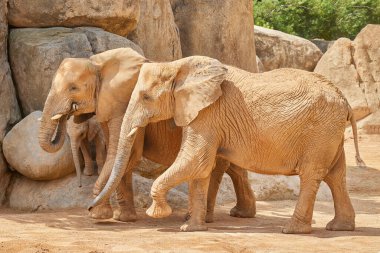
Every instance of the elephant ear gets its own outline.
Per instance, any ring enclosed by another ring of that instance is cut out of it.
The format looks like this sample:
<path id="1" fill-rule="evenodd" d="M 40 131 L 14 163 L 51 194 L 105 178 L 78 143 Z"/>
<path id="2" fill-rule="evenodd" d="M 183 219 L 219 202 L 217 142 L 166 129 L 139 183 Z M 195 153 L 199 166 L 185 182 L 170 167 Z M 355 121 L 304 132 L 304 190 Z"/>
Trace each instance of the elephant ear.
<path id="1" fill-rule="evenodd" d="M 208 57 L 196 56 L 180 59 L 180 67 L 174 82 L 175 87 L 174 88 L 175 108 L 174 119 L 177 126 L 185 126 L 192 122 L 197 116 L 200 111 L 215 102 L 222 94 L 221 83 L 224 81 L 227 69 L 220 61 Z"/>
<path id="2" fill-rule="evenodd" d="M 117 49 L 109 50 L 90 57 L 91 62 L 98 68 L 100 76 L 99 77 L 101 83 L 97 99 L 97 108 L 101 108 L 101 110 L 96 109 L 97 119 L 101 122 L 109 121 L 112 118 L 124 115 L 127 107 L 129 98 L 135 86 L 142 64 L 150 61 L 137 52 L 130 48 L 119 48 Z"/>

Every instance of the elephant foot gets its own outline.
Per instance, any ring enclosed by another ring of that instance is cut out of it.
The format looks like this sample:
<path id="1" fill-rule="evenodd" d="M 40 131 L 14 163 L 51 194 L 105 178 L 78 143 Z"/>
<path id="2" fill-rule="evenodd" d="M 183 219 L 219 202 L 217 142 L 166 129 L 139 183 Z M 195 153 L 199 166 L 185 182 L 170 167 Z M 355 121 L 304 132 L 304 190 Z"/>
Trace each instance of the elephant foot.
<path id="1" fill-rule="evenodd" d="M 83 174 L 87 176 L 92 176 L 94 173 L 94 169 L 89 167 L 85 167 L 83 171 Z"/>
<path id="2" fill-rule="evenodd" d="M 114 211 L 113 219 L 116 220 L 124 222 L 133 222 L 137 220 L 137 216 L 136 212 L 134 208 L 121 208 L 121 209 L 115 212 Z"/>
<path id="3" fill-rule="evenodd" d="M 240 208 L 237 206 L 233 207 L 230 211 L 230 216 L 234 217 L 243 218 L 254 218 L 256 214 L 256 209 L 254 205 L 247 208 Z"/>
<path id="4" fill-rule="evenodd" d="M 161 218 L 169 216 L 172 212 L 172 210 L 170 206 L 168 205 L 166 201 L 160 201 L 160 203 L 159 203 L 154 200 L 153 200 L 152 204 L 146 212 L 147 215 L 154 218 Z"/>
<path id="5" fill-rule="evenodd" d="M 185 232 L 202 231 L 206 231 L 208 230 L 207 226 L 199 224 L 194 224 L 186 223 L 180 227 L 180 231 Z"/>
<path id="6" fill-rule="evenodd" d="M 306 234 L 311 233 L 311 224 L 306 224 L 296 219 L 292 218 L 291 219 L 282 229 L 282 233 L 289 234 Z"/>
<path id="7" fill-rule="evenodd" d="M 207 212 L 205 217 L 205 221 L 206 223 L 210 223 L 214 222 L 214 213 L 212 212 Z"/>
<path id="8" fill-rule="evenodd" d="M 206 214 L 205 221 L 206 223 L 210 223 L 214 222 L 214 217 L 213 213 L 209 212 L 211 213 L 207 212 Z M 190 220 L 191 216 L 192 215 L 188 212 L 187 212 L 184 217 L 184 221 L 186 222 Z"/>
<path id="9" fill-rule="evenodd" d="M 113 217 L 113 211 L 110 205 L 108 204 L 102 204 L 104 205 L 100 205 L 93 207 L 89 213 L 89 217 L 95 219 L 109 219 Z"/>
<path id="10" fill-rule="evenodd" d="M 337 219 L 335 218 L 329 222 L 326 226 L 326 230 L 337 231 L 354 231 L 355 229 L 355 221 L 351 219 L 343 220 Z"/>
<path id="11" fill-rule="evenodd" d="M 190 220 L 191 216 L 192 215 L 188 212 L 187 212 L 184 217 L 184 221 L 186 222 L 186 221 Z"/>

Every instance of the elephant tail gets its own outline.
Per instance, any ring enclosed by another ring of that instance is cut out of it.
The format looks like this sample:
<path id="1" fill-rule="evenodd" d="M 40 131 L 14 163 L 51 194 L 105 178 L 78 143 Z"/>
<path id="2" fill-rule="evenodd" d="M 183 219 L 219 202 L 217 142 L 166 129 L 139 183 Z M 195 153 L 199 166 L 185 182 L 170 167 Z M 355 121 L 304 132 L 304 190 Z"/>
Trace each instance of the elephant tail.
<path id="1" fill-rule="evenodd" d="M 348 119 L 350 122 L 351 123 L 354 140 L 355 149 L 356 153 L 355 157 L 356 159 L 357 166 L 362 167 L 360 168 L 365 168 L 366 166 L 365 162 L 364 162 L 360 156 L 359 150 L 358 139 L 357 126 L 356 122 L 351 106 L 349 106 L 349 112 Z"/>

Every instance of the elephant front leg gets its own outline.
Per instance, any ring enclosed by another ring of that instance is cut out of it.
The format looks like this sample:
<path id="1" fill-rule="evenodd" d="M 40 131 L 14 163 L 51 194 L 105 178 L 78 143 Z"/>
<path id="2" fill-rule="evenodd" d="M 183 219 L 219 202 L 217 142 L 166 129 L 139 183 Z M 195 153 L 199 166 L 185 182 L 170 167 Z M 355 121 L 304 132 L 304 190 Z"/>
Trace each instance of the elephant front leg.
<path id="1" fill-rule="evenodd" d="M 155 180 L 152 186 L 151 193 L 153 200 L 152 204 L 146 212 L 149 216 L 156 218 L 161 218 L 169 215 L 173 212 L 166 200 L 166 193 L 172 188 L 186 181 L 194 180 L 190 192 L 192 192 L 190 202 L 192 203 L 191 210 L 191 226 L 187 229 L 183 228 L 183 231 L 194 231 L 198 229 L 204 230 L 205 215 L 207 200 L 208 178 L 214 165 L 216 153 L 216 148 L 211 147 L 206 144 L 202 147 L 201 144 L 195 145 L 196 138 L 192 137 L 189 142 L 185 141 L 174 163 L 159 177 Z M 203 214 L 200 210 L 203 210 Z"/>
<path id="2" fill-rule="evenodd" d="M 115 211 L 114 214 L 113 219 L 125 222 L 130 222 L 135 221 L 137 220 L 137 216 L 136 211 L 134 205 L 133 189 L 132 180 L 132 170 L 127 171 L 125 175 L 124 175 L 120 184 L 117 189 L 116 194 L 116 198 L 120 209 L 119 211 Z"/>
<path id="3" fill-rule="evenodd" d="M 191 216 L 185 224 L 181 226 L 180 230 L 188 232 L 193 231 L 203 231 L 207 230 L 207 225 L 206 227 L 205 223 L 207 200 L 207 193 L 209 186 L 210 176 L 202 179 L 196 179 L 192 181 L 189 185 L 189 199 L 191 199 Z"/>
<path id="4" fill-rule="evenodd" d="M 220 158 L 217 158 L 216 161 L 215 167 L 212 172 L 210 181 L 209 185 L 207 201 L 207 205 L 206 222 L 209 223 L 213 222 L 214 218 L 214 210 L 216 201 L 217 193 L 219 189 L 223 176 L 225 172 L 228 168 L 230 164 L 229 162 Z"/>

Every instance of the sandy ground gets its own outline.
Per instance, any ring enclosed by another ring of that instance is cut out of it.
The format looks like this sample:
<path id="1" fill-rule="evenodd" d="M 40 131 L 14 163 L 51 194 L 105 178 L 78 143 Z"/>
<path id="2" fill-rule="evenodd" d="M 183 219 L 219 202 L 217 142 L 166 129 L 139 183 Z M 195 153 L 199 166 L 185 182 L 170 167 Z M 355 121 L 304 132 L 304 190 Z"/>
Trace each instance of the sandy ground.
<path id="1" fill-rule="evenodd" d="M 209 230 L 205 232 L 197 232 L 189 233 L 179 232 L 179 227 L 182 223 L 185 210 L 176 210 L 172 216 L 164 219 L 153 219 L 146 216 L 143 210 L 139 210 L 139 220 L 134 223 L 125 223 L 110 221 L 96 222 L 87 218 L 85 210 L 73 210 L 26 213 L 5 209 L 0 209 L 0 252 L 90 252 L 94 253 L 103 252 L 380 252 L 380 136 L 362 136 L 360 144 L 362 155 L 368 166 L 365 170 L 354 167 L 353 139 L 348 139 L 346 143 L 346 150 L 348 167 L 348 182 L 350 193 L 356 213 L 356 232 L 331 232 L 324 229 L 325 225 L 334 216 L 333 203 L 320 201 L 316 202 L 313 220 L 313 233 L 308 235 L 289 235 L 281 234 L 281 227 L 291 215 L 295 206 L 295 201 L 259 201 L 257 205 L 258 214 L 256 218 L 250 219 L 233 218 L 228 215 L 229 209 L 234 205 L 220 206 L 216 209 L 215 222 L 209 225 Z"/>

